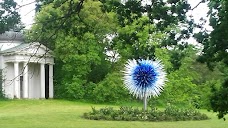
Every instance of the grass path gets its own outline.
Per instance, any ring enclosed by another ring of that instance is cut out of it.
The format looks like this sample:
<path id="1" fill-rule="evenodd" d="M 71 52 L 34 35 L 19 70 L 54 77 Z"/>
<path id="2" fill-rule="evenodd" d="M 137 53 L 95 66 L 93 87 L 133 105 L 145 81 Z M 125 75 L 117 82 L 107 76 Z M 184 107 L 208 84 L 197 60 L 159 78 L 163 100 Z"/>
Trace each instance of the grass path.
<path id="1" fill-rule="evenodd" d="M 8 101 L 0 101 L 0 128 L 228 128 L 228 121 L 218 120 L 216 114 L 207 112 L 205 109 L 201 111 L 205 113 L 212 119 L 201 121 L 189 121 L 167 122 L 142 122 L 134 121 L 136 122 L 116 121 L 100 121 L 88 120 L 81 118 L 82 114 L 91 110 L 91 105 L 97 108 L 106 106 L 104 105 L 98 105 L 86 103 L 77 102 L 73 101 L 57 100 L 10 100 Z"/>

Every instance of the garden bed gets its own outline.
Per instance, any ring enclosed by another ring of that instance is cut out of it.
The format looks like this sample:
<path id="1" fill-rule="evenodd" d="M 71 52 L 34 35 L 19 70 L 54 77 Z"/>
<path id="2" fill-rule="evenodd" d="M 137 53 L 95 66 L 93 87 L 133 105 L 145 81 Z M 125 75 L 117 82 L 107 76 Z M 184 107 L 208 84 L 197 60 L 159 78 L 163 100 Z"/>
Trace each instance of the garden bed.
<path id="1" fill-rule="evenodd" d="M 205 114 L 200 113 L 199 111 L 195 109 L 185 108 L 178 108 L 174 106 L 169 106 L 163 111 L 161 111 L 156 108 L 150 108 L 149 110 L 145 111 L 141 109 L 137 108 L 129 107 L 121 107 L 117 110 L 111 107 L 102 108 L 98 110 L 93 107 L 91 112 L 85 113 L 83 115 L 84 118 L 94 120 L 107 120 L 126 121 L 178 121 L 197 120 L 206 120 L 210 118 Z"/>

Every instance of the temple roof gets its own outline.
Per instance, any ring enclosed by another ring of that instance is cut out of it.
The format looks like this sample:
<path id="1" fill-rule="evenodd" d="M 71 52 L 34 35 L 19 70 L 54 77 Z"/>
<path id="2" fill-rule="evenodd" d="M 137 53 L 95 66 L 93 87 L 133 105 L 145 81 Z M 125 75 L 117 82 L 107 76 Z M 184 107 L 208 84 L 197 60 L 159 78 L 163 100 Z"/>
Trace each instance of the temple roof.
<path id="1" fill-rule="evenodd" d="M 24 48 L 28 47 L 28 46 L 32 44 L 29 43 L 23 43 L 19 45 L 8 49 L 6 50 L 0 51 L 0 53 L 9 53 L 19 51 L 23 49 Z"/>
<path id="2" fill-rule="evenodd" d="M 38 42 L 35 42 L 31 43 L 23 43 L 17 46 L 10 48 L 6 50 L 0 51 L 0 54 L 5 55 L 13 55 L 17 54 L 24 55 L 43 56 L 45 53 L 45 57 L 46 56 L 52 57 L 52 51 L 45 46 L 43 45 Z"/>

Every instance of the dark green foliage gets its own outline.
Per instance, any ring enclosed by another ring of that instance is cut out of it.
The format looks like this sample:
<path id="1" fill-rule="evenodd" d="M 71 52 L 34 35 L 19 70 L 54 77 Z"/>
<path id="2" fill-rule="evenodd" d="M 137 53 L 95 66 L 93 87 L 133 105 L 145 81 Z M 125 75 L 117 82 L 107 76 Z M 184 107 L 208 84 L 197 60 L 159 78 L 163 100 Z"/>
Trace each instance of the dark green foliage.
<path id="1" fill-rule="evenodd" d="M 219 89 L 214 86 L 212 86 L 212 95 L 210 100 L 211 106 L 214 112 L 218 112 L 218 118 L 220 119 L 224 117 L 228 112 L 228 106 L 227 108 L 228 104 L 228 79 L 225 80 L 225 81 Z"/>
<path id="2" fill-rule="evenodd" d="M 101 63 L 97 65 L 91 65 L 91 71 L 88 76 L 88 81 L 90 81 L 94 83 L 98 83 L 103 80 L 104 80 L 105 76 L 110 72 L 111 68 L 111 62 L 106 60 L 105 59 L 106 56 L 105 56 L 101 54 L 100 56 L 102 59 L 101 58 Z"/>
<path id="3" fill-rule="evenodd" d="M 20 15 L 18 13 L 16 8 L 17 4 L 17 3 L 13 1 L 15 0 L 4 0 L 0 2 L 0 34 L 6 32 L 4 31 L 9 31 L 7 30 L 15 28 L 15 25 L 19 23 L 20 23 Z"/>
<path id="4" fill-rule="evenodd" d="M 210 25 L 213 29 L 214 30 L 210 31 L 203 30 L 195 35 L 195 38 L 196 36 L 198 42 L 199 42 L 203 45 L 203 49 L 199 58 L 198 59 L 200 62 L 207 63 L 208 67 L 212 70 L 218 65 L 225 64 L 224 69 L 226 69 L 228 65 L 228 36 L 228 17 L 227 13 L 228 9 L 228 1 L 226 0 L 210 0 L 208 4 L 209 10 L 208 14 L 209 18 Z M 211 106 L 213 110 L 214 111 L 219 112 L 218 117 L 221 118 L 225 115 L 227 114 L 228 108 L 226 105 L 227 103 L 227 98 L 228 92 L 223 90 L 226 90 L 226 86 L 227 80 L 225 80 L 223 85 L 222 85 L 221 89 L 218 90 L 212 89 L 213 94 L 211 98 Z"/>
<path id="5" fill-rule="evenodd" d="M 0 100 L 6 100 L 8 98 L 6 98 L 4 93 L 3 90 L 0 90 Z"/>
<path id="6" fill-rule="evenodd" d="M 199 33 L 195 36 L 200 43 L 203 44 L 203 50 L 202 54 L 199 59 L 202 62 L 206 62 L 210 68 L 213 68 L 214 66 L 214 62 L 218 62 L 221 61 L 228 65 L 228 54 L 227 50 L 228 44 L 227 46 L 228 36 L 226 36 L 228 33 L 228 23 L 227 25 L 228 20 L 228 16 L 226 13 L 228 10 L 228 1 L 218 0 L 210 0 L 209 4 L 208 5 L 210 10 L 208 11 L 210 24 L 212 26 L 213 30 L 212 32 L 204 31 L 203 31 Z"/>
<path id="7" fill-rule="evenodd" d="M 182 61 L 185 56 L 185 54 L 180 50 L 174 51 L 176 50 L 172 51 L 171 50 L 170 62 L 171 62 L 173 66 L 172 65 L 172 69 L 169 69 L 174 71 L 177 70 L 181 67 Z"/>
<path id="8" fill-rule="evenodd" d="M 101 110 L 96 110 L 93 106 L 92 108 L 92 112 L 84 113 L 83 117 L 87 119 L 96 120 L 109 120 L 128 121 L 177 121 L 196 120 L 204 120 L 209 119 L 206 114 L 202 114 L 196 110 L 192 109 L 180 109 L 174 106 L 169 105 L 164 111 L 159 111 L 159 110 L 155 108 L 151 108 L 150 110 L 146 111 L 142 110 L 142 109 L 130 107 L 120 107 L 120 109 L 118 110 L 116 110 L 110 107 L 104 108 L 99 109 Z"/>

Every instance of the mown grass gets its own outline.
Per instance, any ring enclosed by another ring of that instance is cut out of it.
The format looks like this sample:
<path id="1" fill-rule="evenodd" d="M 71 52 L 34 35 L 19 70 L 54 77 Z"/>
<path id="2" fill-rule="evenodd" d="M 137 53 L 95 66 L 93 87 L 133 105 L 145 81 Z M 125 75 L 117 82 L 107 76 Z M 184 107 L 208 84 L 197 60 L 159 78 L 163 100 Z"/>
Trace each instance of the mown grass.
<path id="1" fill-rule="evenodd" d="M 102 121 L 88 120 L 81 118 L 84 112 L 91 111 L 91 106 L 98 108 L 108 106 L 106 105 L 99 105 L 88 103 L 60 100 L 10 100 L 6 101 L 0 101 L 0 128 L 142 128 L 140 127 L 147 128 L 206 128 L 227 128 L 228 122 L 222 120 L 218 120 L 215 113 L 210 113 L 205 110 L 201 110 L 201 112 L 205 113 L 211 118 L 210 120 L 196 121 L 189 121 L 167 122 L 146 122 L 134 121 L 130 122 L 122 121 Z"/>

